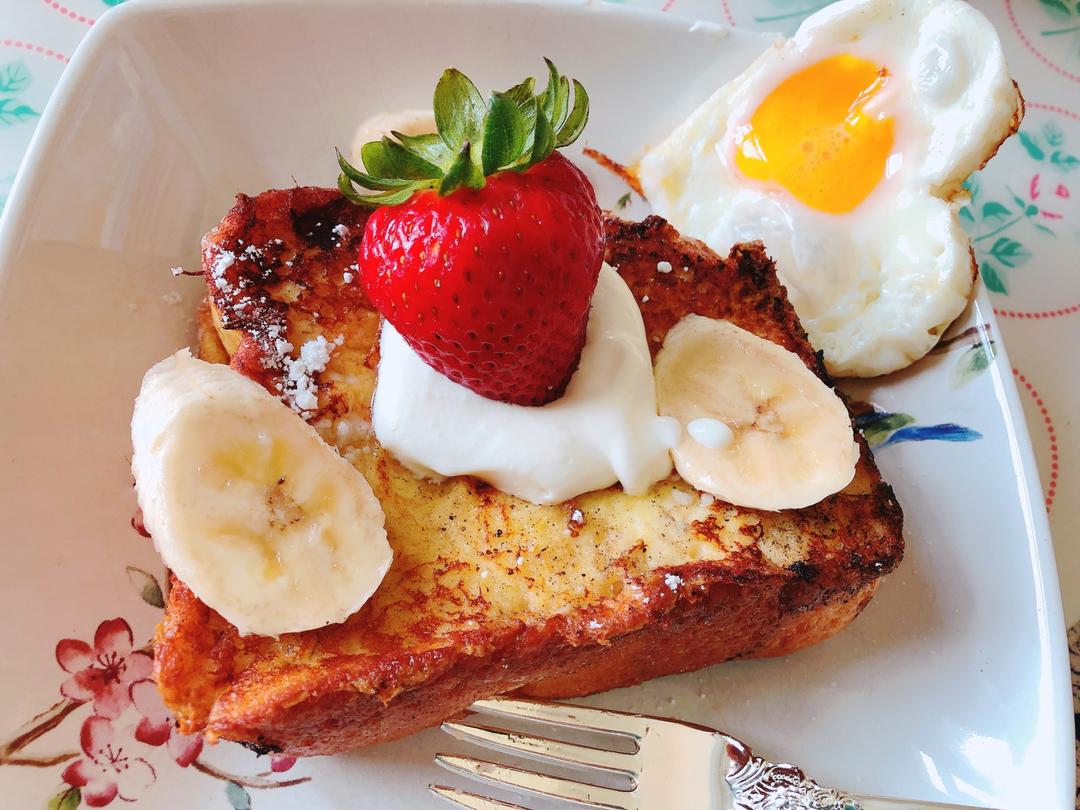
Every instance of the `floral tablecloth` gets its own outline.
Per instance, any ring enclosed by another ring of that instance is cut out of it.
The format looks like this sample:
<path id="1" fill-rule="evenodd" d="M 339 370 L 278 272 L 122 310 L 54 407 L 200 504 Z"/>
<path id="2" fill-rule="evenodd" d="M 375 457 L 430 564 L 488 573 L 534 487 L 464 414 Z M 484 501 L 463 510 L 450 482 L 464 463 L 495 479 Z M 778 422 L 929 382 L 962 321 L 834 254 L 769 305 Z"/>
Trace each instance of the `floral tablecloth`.
<path id="1" fill-rule="evenodd" d="M 1075 626 L 1069 631 L 1078 737 L 1080 741 L 1080 537 L 1080 453 L 1066 451 L 1079 447 L 1080 365 L 1070 348 L 1080 345 L 1080 4 L 1077 0 L 975 0 L 1000 30 L 1010 63 L 1027 100 L 1027 115 L 1018 137 L 1008 143 L 992 166 L 969 184 L 974 203 L 965 210 L 966 224 L 973 237 L 984 283 L 990 291 L 1020 390 L 1038 461 L 1054 538 L 1067 621 Z M 54 87 L 80 40 L 100 16 L 125 0 L 0 0 L 0 207 L 5 203 L 24 151 Z M 828 3 L 813 0 L 611 0 L 725 24 L 789 32 L 808 14 Z"/>

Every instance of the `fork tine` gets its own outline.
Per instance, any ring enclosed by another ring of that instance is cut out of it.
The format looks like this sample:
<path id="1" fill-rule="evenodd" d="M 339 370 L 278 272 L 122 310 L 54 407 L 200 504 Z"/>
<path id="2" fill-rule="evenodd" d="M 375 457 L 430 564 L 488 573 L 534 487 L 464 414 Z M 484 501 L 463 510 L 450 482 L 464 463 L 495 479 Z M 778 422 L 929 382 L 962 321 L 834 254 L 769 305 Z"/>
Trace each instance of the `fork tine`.
<path id="1" fill-rule="evenodd" d="M 523 807 L 445 786 L 437 785 L 429 785 L 429 791 L 433 794 L 456 805 L 474 810 L 528 810 Z"/>
<path id="2" fill-rule="evenodd" d="M 436 763 L 465 776 L 477 778 L 498 786 L 517 788 L 537 795 L 560 799 L 588 807 L 606 810 L 635 810 L 637 805 L 632 793 L 553 777 L 522 769 L 515 768 L 485 761 L 449 755 L 437 754 L 435 758 Z"/>
<path id="3" fill-rule="evenodd" d="M 620 734 L 639 739 L 644 736 L 646 725 L 644 718 L 631 714 L 562 703 L 553 703 L 505 698 L 493 698 L 474 702 L 470 708 L 475 711 L 504 716 L 530 719 L 570 728 L 585 728 L 597 731 Z"/>
<path id="4" fill-rule="evenodd" d="M 499 751 L 507 751 L 517 754 L 558 763 L 593 767 L 633 776 L 636 772 L 635 755 L 520 733 L 464 721 L 443 723 L 442 729 L 462 740 L 480 744 Z"/>

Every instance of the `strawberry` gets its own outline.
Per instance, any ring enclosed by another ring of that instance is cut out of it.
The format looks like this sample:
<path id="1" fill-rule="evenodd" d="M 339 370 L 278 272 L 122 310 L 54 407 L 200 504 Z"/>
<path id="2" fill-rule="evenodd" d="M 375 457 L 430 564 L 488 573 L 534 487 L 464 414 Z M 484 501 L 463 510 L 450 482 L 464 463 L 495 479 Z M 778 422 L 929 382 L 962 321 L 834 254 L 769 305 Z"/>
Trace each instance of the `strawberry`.
<path id="1" fill-rule="evenodd" d="M 443 73 L 434 98 L 438 134 L 387 138 L 365 145 L 361 153 L 367 173 L 359 171 L 338 155 L 342 171 L 339 188 L 356 203 L 376 207 L 368 219 L 358 261 L 361 281 L 371 302 L 425 362 L 454 381 L 486 397 L 520 405 L 542 405 L 562 395 L 577 365 L 585 339 L 591 299 L 603 259 L 603 225 L 594 192 L 584 173 L 554 149 L 574 141 L 587 121 L 588 97 L 575 79 L 572 108 L 570 84 L 548 61 L 549 81 L 545 91 L 534 97 L 531 78 L 505 93 L 493 93 L 485 107 L 473 83 L 453 68 Z M 358 194 L 352 183 L 377 193 Z"/>

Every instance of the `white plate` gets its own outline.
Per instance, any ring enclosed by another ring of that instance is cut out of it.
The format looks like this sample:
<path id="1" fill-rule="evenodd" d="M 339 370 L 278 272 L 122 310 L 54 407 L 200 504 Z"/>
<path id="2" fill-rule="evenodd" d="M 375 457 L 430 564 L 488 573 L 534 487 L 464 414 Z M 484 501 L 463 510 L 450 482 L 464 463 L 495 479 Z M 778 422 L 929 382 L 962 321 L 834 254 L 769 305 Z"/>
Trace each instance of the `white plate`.
<path id="1" fill-rule="evenodd" d="M 103 732 L 88 706 L 62 701 L 45 719 L 31 720 L 58 700 L 66 677 L 54 655 L 60 638 L 92 640 L 102 620 L 122 617 L 133 630 L 135 647 L 150 639 L 157 617 L 153 579 L 161 569 L 150 547 L 127 526 L 133 507 L 128 460 L 128 423 L 132 398 L 145 368 L 191 338 L 191 310 L 203 291 L 199 280 L 171 277 L 170 266 L 198 267 L 198 239 L 229 205 L 235 191 L 334 180 L 333 146 L 346 144 L 357 121 L 374 111 L 424 104 L 441 69 L 453 62 L 485 86 L 503 86 L 540 69 L 543 54 L 585 82 L 594 103 L 586 143 L 629 160 L 754 55 L 760 39 L 601 4 L 333 2 L 147 0 L 110 14 L 86 37 L 41 124 L 0 225 L 0 514 L 4 515 L 0 600 L 0 722 L 10 731 L 26 720 L 38 730 L 61 714 L 60 722 L 12 756 L 42 762 L 72 752 L 85 770 L 116 780 L 103 748 L 80 752 L 80 730 Z M 1072 740 L 1064 630 L 1046 518 L 1017 393 L 1002 349 L 984 372 L 962 375 L 984 351 L 964 337 L 904 375 L 854 391 L 884 409 L 915 418 L 877 457 L 907 513 L 908 555 L 860 619 L 834 639 L 786 659 L 728 664 L 598 696 L 595 703 L 668 714 L 728 729 L 768 756 L 796 761 L 820 780 L 859 791 L 1021 808 L 1068 808 L 1073 800 Z M 461 748 L 435 731 L 353 754 L 305 761 L 265 777 L 269 762 L 231 744 L 208 748 L 188 768 L 177 767 L 166 746 L 152 747 L 130 737 L 140 713 L 132 706 L 109 724 L 127 765 L 118 790 L 150 807 L 427 807 L 427 782 L 448 777 L 430 765 L 435 748 Z M 0 794 L 8 807 L 41 808 L 55 795 L 76 806 L 61 777 L 68 763 L 31 767 L 0 764 Z M 607 207 L 625 191 L 613 179 L 587 166 Z M 981 298 L 962 326 L 997 326 Z M 122 623 L 100 639 L 128 651 Z M 971 439 L 971 441 L 899 441 L 926 434 Z M 964 426 L 921 433 L 910 429 L 945 423 Z M 272 790 L 260 784 L 307 780 Z"/>

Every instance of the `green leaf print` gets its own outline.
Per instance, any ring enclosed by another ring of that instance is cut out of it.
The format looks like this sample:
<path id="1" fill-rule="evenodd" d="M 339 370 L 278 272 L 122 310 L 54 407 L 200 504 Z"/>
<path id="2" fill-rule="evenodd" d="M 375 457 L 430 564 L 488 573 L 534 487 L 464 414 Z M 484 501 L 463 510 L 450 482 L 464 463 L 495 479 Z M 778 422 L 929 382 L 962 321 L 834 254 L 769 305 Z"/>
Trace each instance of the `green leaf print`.
<path id="1" fill-rule="evenodd" d="M 1011 210 L 1002 204 L 995 201 L 986 202 L 982 207 L 981 216 L 985 220 L 993 227 L 1008 219 L 1012 214 Z"/>
<path id="2" fill-rule="evenodd" d="M 893 432 L 915 421 L 914 417 L 907 414 L 897 413 L 876 412 L 860 417 L 857 421 L 857 425 L 870 445 L 875 446 L 881 443 Z"/>
<path id="3" fill-rule="evenodd" d="M 955 389 L 962 387 L 990 367 L 996 354 L 996 344 L 992 341 L 984 341 L 970 347 L 965 350 L 954 367 L 950 375 L 950 388 Z"/>
<path id="4" fill-rule="evenodd" d="M 1040 32 L 1043 37 L 1065 37 L 1071 39 L 1074 47 L 1073 54 L 1080 54 L 1080 3 L 1073 0 L 1039 0 L 1040 5 L 1047 17 L 1061 27 L 1045 29 Z"/>
<path id="5" fill-rule="evenodd" d="M 75 787 L 70 787 L 62 790 L 50 799 L 46 806 L 47 810 L 74 810 L 80 805 L 81 799 L 81 791 Z"/>
<path id="6" fill-rule="evenodd" d="M 144 570 L 134 566 L 126 566 L 128 579 L 138 592 L 143 601 L 153 607 L 164 608 L 164 597 L 158 580 L 151 574 Z"/>
<path id="7" fill-rule="evenodd" d="M 1020 129 L 1017 134 L 1021 144 L 1031 157 L 1038 161 L 1043 161 L 1046 157 L 1045 153 L 1038 143 L 1035 137 Z"/>
<path id="8" fill-rule="evenodd" d="M 1050 158 L 1050 162 L 1055 166 L 1065 172 L 1072 171 L 1080 166 L 1080 159 L 1073 155 L 1063 153 L 1062 151 L 1054 151 Z"/>
<path id="9" fill-rule="evenodd" d="M 1031 217 L 1038 213 L 1039 208 L 1035 205 L 1027 202 L 1010 189 L 1008 189 L 1013 201 L 1019 208 L 1023 212 L 1023 216 L 1027 217 Z"/>
<path id="10" fill-rule="evenodd" d="M 990 262 L 982 262 L 979 267 L 980 274 L 987 289 L 993 292 L 1004 294 L 1008 294 L 1008 290 L 1001 276 L 995 267 Z"/>
<path id="11" fill-rule="evenodd" d="M 1042 131 L 1045 139 L 1049 145 L 1054 147 L 1059 146 L 1064 142 L 1064 134 L 1060 127 L 1055 123 L 1051 121 L 1044 124 Z"/>
<path id="12" fill-rule="evenodd" d="M 22 60 L 0 65 L 0 94 L 13 94 L 26 88 L 30 82 L 30 74 Z"/>
<path id="13" fill-rule="evenodd" d="M 233 810 L 251 810 L 252 804 L 250 795 L 239 783 L 230 781 L 226 784 L 225 789 L 226 796 Z"/>
<path id="14" fill-rule="evenodd" d="M 0 127 L 7 127 L 38 116 L 38 112 L 28 105 L 13 96 L 30 85 L 31 75 L 21 60 L 0 65 Z"/>
<path id="15" fill-rule="evenodd" d="M 1030 159 L 1042 165 L 1030 165 L 1035 173 L 1030 179 L 1030 189 L 1022 196 L 1008 186 L 986 189 L 979 174 L 972 175 L 961 186 L 968 194 L 967 203 L 957 211 L 961 222 L 971 238 L 986 288 L 993 292 L 1007 295 L 1009 291 L 1008 273 L 1027 264 L 1033 255 L 1029 248 L 1030 240 L 1048 236 L 1057 240 L 1059 225 L 1051 220 L 1061 219 L 1060 202 L 1053 196 L 1069 198 L 1069 191 L 1057 178 L 1080 169 L 1080 153 L 1071 153 L 1068 132 L 1055 120 L 1040 122 L 1037 130 L 1025 129 L 1018 132 L 1018 141 Z M 1067 6 L 1076 17 L 1078 37 L 1080 42 L 1080 0 L 1068 0 Z M 1043 179 L 1040 192 L 1040 175 Z"/>
<path id="16" fill-rule="evenodd" d="M 25 120 L 38 116 L 40 114 L 29 106 L 25 104 L 19 104 L 15 98 L 0 98 L 0 126 L 10 126 Z"/>
<path id="17" fill-rule="evenodd" d="M 1046 13 L 1052 18 L 1059 21 L 1067 21 L 1072 16 L 1073 12 L 1066 0 L 1038 0 Z"/>
<path id="18" fill-rule="evenodd" d="M 1031 257 L 1032 253 L 1020 243 L 1007 237 L 999 237 L 990 249 L 989 254 L 997 259 L 1000 263 L 1009 268 L 1014 268 L 1024 265 Z"/>

